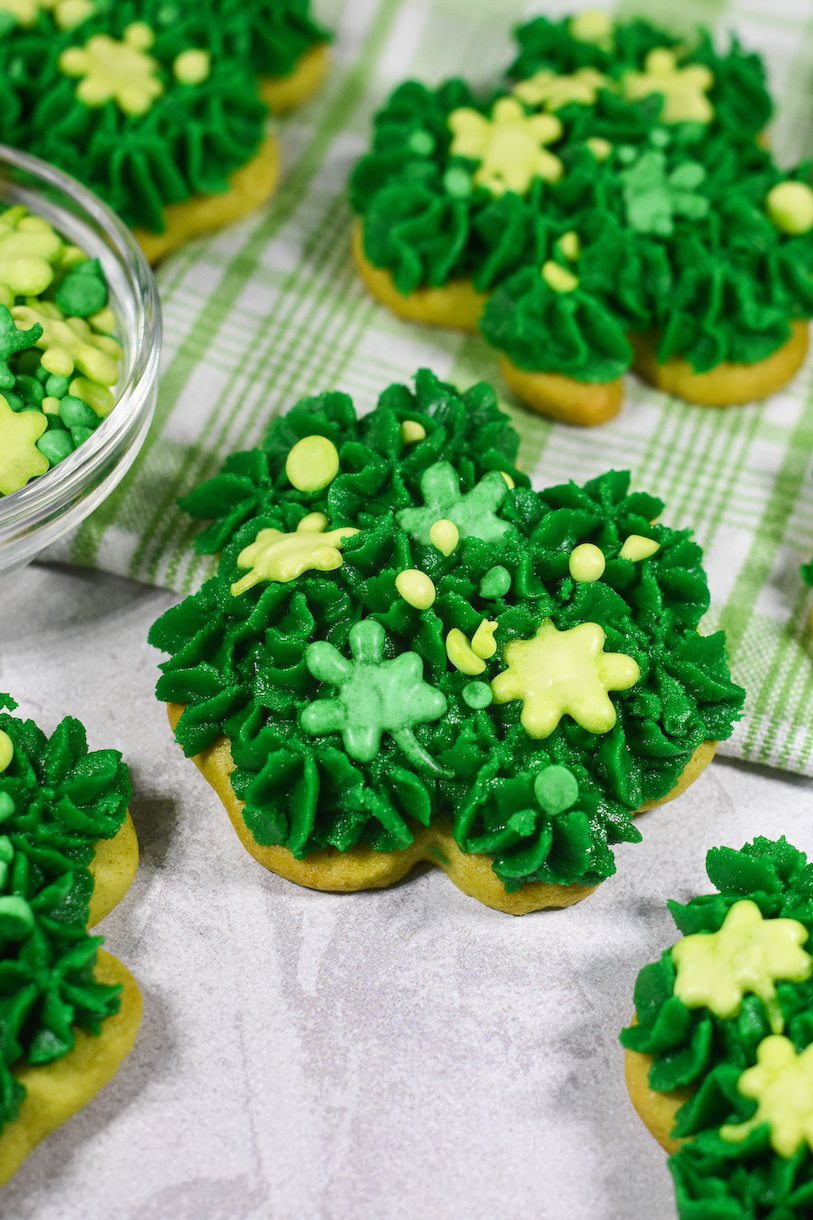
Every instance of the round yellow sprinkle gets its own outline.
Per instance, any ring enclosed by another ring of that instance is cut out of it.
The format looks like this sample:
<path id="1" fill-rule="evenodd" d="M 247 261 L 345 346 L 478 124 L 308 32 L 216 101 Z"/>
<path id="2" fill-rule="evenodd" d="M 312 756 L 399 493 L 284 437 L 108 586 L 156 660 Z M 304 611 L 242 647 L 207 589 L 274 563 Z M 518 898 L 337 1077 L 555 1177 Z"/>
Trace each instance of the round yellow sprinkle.
<path id="1" fill-rule="evenodd" d="M 304 438 L 295 444 L 288 455 L 285 469 L 288 478 L 294 488 L 304 492 L 319 492 L 331 484 L 339 470 L 339 457 L 337 449 L 329 439 L 320 435 L 314 435 Z"/>
<path id="2" fill-rule="evenodd" d="M 402 422 L 400 430 L 401 439 L 404 444 L 412 444 L 418 442 L 426 437 L 426 430 L 419 422 L 411 420 L 406 420 Z"/>
<path id="3" fill-rule="evenodd" d="M 569 261 L 575 261 L 579 258 L 580 252 L 580 244 L 578 234 L 574 231 L 570 231 L 562 235 L 558 242 L 558 245 L 561 252 Z"/>
<path id="4" fill-rule="evenodd" d="M 113 408 L 115 401 L 112 391 L 107 387 L 84 377 L 77 377 L 70 383 L 69 392 L 72 396 L 79 398 L 91 406 L 100 418 L 105 418 Z"/>
<path id="5" fill-rule="evenodd" d="M 5 771 L 10 764 L 14 754 L 13 744 L 10 738 L 4 731 L 0 730 L 0 772 Z"/>
<path id="6" fill-rule="evenodd" d="M 543 266 L 541 272 L 543 278 L 551 289 L 559 293 L 568 293 L 574 291 L 578 286 L 579 281 L 571 272 L 552 261 L 547 261 Z"/>
<path id="7" fill-rule="evenodd" d="M 477 629 L 471 641 L 471 650 L 479 657 L 483 659 L 489 659 L 496 653 L 497 645 L 493 637 L 499 623 L 483 619 Z"/>
<path id="8" fill-rule="evenodd" d="M 587 146 L 592 153 L 596 160 L 602 163 L 608 159 L 614 146 L 607 140 L 601 137 L 592 137 L 586 141 Z"/>
<path id="9" fill-rule="evenodd" d="M 569 568 L 572 578 L 579 583 L 591 583 L 600 579 L 604 572 L 606 562 L 603 552 L 593 544 L 585 543 L 577 546 L 571 553 L 569 559 Z"/>
<path id="10" fill-rule="evenodd" d="M 637 535 L 632 535 L 627 537 L 620 552 L 620 558 L 636 562 L 654 555 L 660 548 L 660 544 L 653 540 Z"/>
<path id="11" fill-rule="evenodd" d="M 429 531 L 430 542 L 447 557 L 455 550 L 459 540 L 459 531 L 453 522 L 442 518 L 434 523 Z"/>
<path id="12" fill-rule="evenodd" d="M 47 396 L 42 400 L 41 407 L 42 411 L 48 415 L 58 415 L 61 401 L 59 398 L 51 396 Z"/>
<path id="13" fill-rule="evenodd" d="M 790 235 L 798 235 L 806 233 L 813 228 L 813 191 L 802 182 L 785 182 L 777 185 L 769 193 L 766 199 L 766 209 L 770 218 L 779 230 Z"/>
<path id="14" fill-rule="evenodd" d="M 505 481 L 509 489 L 514 489 L 515 483 L 512 477 L 508 473 L 504 471 L 500 471 L 501 476 Z"/>
<path id="15" fill-rule="evenodd" d="M 400 572 L 395 579 L 395 585 L 399 594 L 407 603 L 420 610 L 428 609 L 434 603 L 436 595 L 435 585 L 429 576 L 416 569 L 408 569 Z"/>
<path id="16" fill-rule="evenodd" d="M 462 673 L 472 676 L 480 674 L 486 669 L 485 661 L 476 655 L 470 646 L 466 636 L 458 628 L 454 628 L 447 634 L 445 643 L 447 655 L 452 664 Z"/>
<path id="17" fill-rule="evenodd" d="M 571 18 L 569 25 L 569 32 L 574 39 L 598 45 L 607 43 L 610 39 L 612 32 L 612 22 L 605 11 L 594 9 L 585 11 Z"/>
<path id="18" fill-rule="evenodd" d="M 208 78 L 211 68 L 211 54 L 206 50 L 191 49 L 181 53 L 175 59 L 173 63 L 173 72 L 176 79 L 180 84 L 196 85 L 201 83 Z"/>

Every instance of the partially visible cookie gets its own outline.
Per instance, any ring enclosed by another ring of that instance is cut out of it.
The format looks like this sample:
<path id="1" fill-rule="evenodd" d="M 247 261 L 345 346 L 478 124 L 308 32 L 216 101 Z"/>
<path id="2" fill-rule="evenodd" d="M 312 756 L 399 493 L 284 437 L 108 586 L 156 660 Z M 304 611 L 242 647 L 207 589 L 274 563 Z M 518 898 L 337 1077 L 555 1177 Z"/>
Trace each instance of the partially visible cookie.
<path id="1" fill-rule="evenodd" d="M 757 838 L 739 851 L 721 846 L 707 853 L 707 872 L 719 892 L 692 899 L 688 904 L 668 903 L 683 939 L 639 973 L 635 991 L 636 1019 L 620 1036 L 626 1051 L 626 1077 L 631 1100 L 647 1127 L 668 1152 L 681 1220 L 778 1217 L 799 1220 L 809 1216 L 813 1190 L 813 897 L 813 869 L 805 855 L 786 842 Z"/>
<path id="2" fill-rule="evenodd" d="M 0 139 L 55 164 L 93 189 L 131 226 L 151 262 L 191 237 L 245 215 L 272 195 L 278 179 L 278 147 L 266 130 L 269 109 L 281 113 L 301 103 L 319 86 L 327 68 L 327 32 L 310 19 L 307 0 L 204 0 L 179 6 L 158 0 L 129 0 L 125 3 L 101 5 L 88 0 L 57 0 L 46 5 L 6 5 L 0 16 L 0 87 L 6 100 L 0 120 Z"/>
<path id="3" fill-rule="evenodd" d="M 138 863 L 138 845 L 126 805 L 131 793 L 126 769 L 116 751 L 89 752 L 80 722 L 66 718 L 49 739 L 33 724 L 0 711 L 0 1028 L 0 1186 L 7 1181 L 38 1142 L 78 1111 L 111 1079 L 134 1044 L 143 1007 L 138 987 L 124 966 L 99 948 L 104 938 L 88 936 L 87 927 L 100 921 L 124 895 L 132 880 Z M 0 706 L 14 706 L 6 696 Z"/>
<path id="4" fill-rule="evenodd" d="M 403 319 L 477 330 L 501 353 L 501 370 L 513 392 L 534 411 L 561 421 L 588 427 L 611 419 L 622 405 L 622 376 L 631 369 L 658 387 L 700 405 L 725 406 L 763 399 L 791 380 L 804 359 L 813 301 L 813 191 L 807 163 L 787 172 L 775 163 L 761 134 L 772 112 L 761 60 L 735 42 L 718 52 L 708 31 L 698 31 L 690 44 L 641 18 L 614 23 L 604 14 L 594 12 L 555 20 L 540 16 L 515 31 L 520 50 L 499 88 L 481 97 L 464 80 L 452 79 L 432 88 L 411 80 L 398 87 L 375 117 L 372 147 L 352 171 L 351 200 L 361 225 L 353 237 L 356 263 L 372 295 Z"/>

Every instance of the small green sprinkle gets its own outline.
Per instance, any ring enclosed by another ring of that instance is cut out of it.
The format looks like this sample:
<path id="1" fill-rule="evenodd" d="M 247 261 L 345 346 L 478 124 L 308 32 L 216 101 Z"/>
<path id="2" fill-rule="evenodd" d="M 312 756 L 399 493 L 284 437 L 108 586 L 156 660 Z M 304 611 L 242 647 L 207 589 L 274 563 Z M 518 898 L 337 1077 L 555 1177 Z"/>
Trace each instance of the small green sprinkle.
<path id="1" fill-rule="evenodd" d="M 70 429 L 70 433 L 76 449 L 93 435 L 93 429 L 83 426 L 77 426 Z"/>
<path id="2" fill-rule="evenodd" d="M 534 792 L 541 806 L 549 815 L 554 816 L 565 811 L 576 802 L 579 792 L 577 780 L 568 768 L 558 765 L 551 765 L 538 774 L 534 782 Z"/>
<path id="3" fill-rule="evenodd" d="M 493 697 L 490 687 L 485 682 L 470 682 L 462 689 L 462 696 L 465 702 L 473 709 L 478 710 L 486 708 L 492 703 Z"/>
<path id="4" fill-rule="evenodd" d="M 65 425 L 60 418 L 58 414 L 49 414 L 46 416 L 47 420 L 47 427 L 48 431 L 65 431 Z"/>
<path id="5" fill-rule="evenodd" d="M 54 374 L 50 374 L 45 384 L 45 389 L 46 395 L 51 397 L 62 398 L 68 393 L 70 382 L 68 378 L 58 376 Z"/>
<path id="6" fill-rule="evenodd" d="M 27 901 L 19 896 L 5 896 L 0 898 L 0 939 L 7 940 L 22 940 L 34 929 L 34 918 L 33 913 Z"/>
<path id="7" fill-rule="evenodd" d="M 15 805 L 11 796 L 5 792 L 0 792 L 0 823 L 6 820 L 14 814 L 15 810 Z"/>
<path id="8" fill-rule="evenodd" d="M 60 402 L 59 415 L 66 427 L 70 428 L 83 427 L 91 430 L 98 424 L 99 419 L 92 407 L 77 397 L 70 395 L 65 395 Z"/>
<path id="9" fill-rule="evenodd" d="M 497 565 L 491 568 L 484 575 L 479 586 L 479 592 L 482 597 L 490 599 L 501 597 L 508 593 L 511 587 L 511 575 L 505 567 Z"/>
<path id="10" fill-rule="evenodd" d="M 618 148 L 617 151 L 618 159 L 625 164 L 631 163 L 636 157 L 636 150 L 634 146 L 625 145 Z"/>
<path id="11" fill-rule="evenodd" d="M 16 390 L 21 393 L 26 403 L 35 403 L 37 406 L 41 404 L 45 396 L 44 388 L 40 381 L 35 376 L 25 375 L 18 375 L 16 379 L 15 386 Z"/>
<path id="12" fill-rule="evenodd" d="M 651 144 L 657 148 L 664 148 L 670 141 L 670 134 L 662 128 L 655 128 L 650 134 L 649 139 Z"/>
<path id="13" fill-rule="evenodd" d="M 56 465 L 70 455 L 74 450 L 74 443 L 69 433 L 65 430 L 53 430 L 45 433 L 37 443 L 37 448 L 45 456 L 52 467 Z"/>
<path id="14" fill-rule="evenodd" d="M 472 180 L 469 174 L 459 166 L 453 166 L 447 170 L 443 178 L 443 186 L 448 194 L 457 198 L 465 198 L 472 194 Z"/>
<path id="15" fill-rule="evenodd" d="M 410 135 L 407 142 L 408 147 L 411 151 L 420 156 L 430 156 L 434 151 L 436 144 L 434 137 L 429 133 L 423 130 L 417 130 Z"/>
<path id="16" fill-rule="evenodd" d="M 36 370 L 35 377 L 44 385 L 48 381 L 51 374 L 49 374 L 47 368 L 46 370 L 42 365 Z"/>
<path id="17" fill-rule="evenodd" d="M 84 318 L 93 315 L 106 306 L 108 298 L 107 284 L 98 258 L 78 264 L 64 279 L 57 290 L 55 296 L 56 303 L 66 315 Z"/>
<path id="18" fill-rule="evenodd" d="M 10 839 L 7 835 L 3 835 L 0 839 L 0 864 L 7 865 L 13 861 L 14 853 L 14 849 Z M 14 813 L 14 805 L 10 798 L 7 794 L 3 794 L 7 800 L 11 802 L 11 812 Z"/>
<path id="19" fill-rule="evenodd" d="M 15 393 L 12 391 L 7 391 L 3 394 L 9 406 L 13 411 L 17 412 L 25 408 L 25 401 L 20 395 Z"/>

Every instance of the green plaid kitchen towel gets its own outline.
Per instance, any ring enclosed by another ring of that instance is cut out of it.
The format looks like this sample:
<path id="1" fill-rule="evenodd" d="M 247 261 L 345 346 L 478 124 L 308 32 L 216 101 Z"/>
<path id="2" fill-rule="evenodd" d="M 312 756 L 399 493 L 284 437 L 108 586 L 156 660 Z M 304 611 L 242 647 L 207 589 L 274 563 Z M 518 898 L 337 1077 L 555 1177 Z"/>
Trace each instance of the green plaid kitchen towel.
<path id="1" fill-rule="evenodd" d="M 190 245 L 162 266 L 159 277 L 166 324 L 163 372 L 155 425 L 133 469 L 115 495 L 50 557 L 108 570 L 186 594 L 211 574 L 212 562 L 191 552 L 192 524 L 176 507 L 175 499 L 216 473 L 228 452 L 258 444 L 271 418 L 307 394 L 342 388 L 365 410 L 389 383 L 408 379 L 422 365 L 462 387 L 486 378 L 503 393 L 495 354 L 481 338 L 400 323 L 369 298 L 355 277 L 348 249 L 352 218 L 346 200 L 347 175 L 369 139 L 371 115 L 395 84 L 411 75 L 431 83 L 457 73 L 476 83 L 493 84 L 512 58 L 510 28 L 539 11 L 556 16 L 573 6 L 498 0 L 316 0 L 317 15 L 337 32 L 331 79 L 318 97 L 280 127 L 287 175 L 277 196 L 263 212 L 213 238 Z M 722 752 L 813 775 L 813 678 L 809 625 L 810 598 L 797 570 L 813 553 L 813 366 L 810 361 L 790 387 L 764 405 L 715 411 L 682 404 L 631 379 L 621 418 L 593 431 L 551 424 L 505 400 L 522 440 L 520 461 L 540 488 L 570 477 L 581 482 L 611 467 L 632 469 L 635 486 L 664 498 L 668 525 L 693 528 L 705 551 L 713 601 L 705 629 L 726 628 L 735 677 L 748 691 L 747 714 Z M 813 5 L 802 0 L 638 0 L 637 11 L 678 28 L 698 21 L 736 34 L 766 57 L 779 114 L 771 137 L 778 157 L 787 163 L 813 151 Z M 624 0 L 617 12 L 631 16 L 636 0 Z"/>

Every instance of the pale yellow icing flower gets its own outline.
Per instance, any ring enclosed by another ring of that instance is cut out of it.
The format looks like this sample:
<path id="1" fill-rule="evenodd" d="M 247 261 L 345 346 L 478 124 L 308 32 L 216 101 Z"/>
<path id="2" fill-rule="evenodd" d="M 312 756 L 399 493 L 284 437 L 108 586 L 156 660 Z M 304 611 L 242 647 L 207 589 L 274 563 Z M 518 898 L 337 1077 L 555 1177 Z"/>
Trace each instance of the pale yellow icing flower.
<path id="1" fill-rule="evenodd" d="M 154 102 L 163 92 L 163 85 L 157 75 L 159 65 L 155 59 L 146 53 L 154 41 L 153 31 L 146 23 L 136 22 L 126 28 L 123 41 L 118 42 L 106 35 L 96 35 L 90 39 L 84 48 L 74 47 L 66 49 L 59 58 L 59 69 L 68 76 L 83 78 L 75 91 L 77 98 L 88 107 L 100 107 L 113 99 L 125 114 L 137 117 L 148 112 Z"/>
<path id="2" fill-rule="evenodd" d="M 57 25 L 64 31 L 73 28 L 95 12 L 95 7 L 91 0 L 0 0 L 0 11 L 10 14 L 22 27 L 33 26 L 42 10 L 52 10 Z"/>
<path id="3" fill-rule="evenodd" d="M 679 69 L 673 52 L 662 47 L 650 52 L 646 58 L 643 73 L 629 72 L 622 79 L 622 85 L 625 96 L 631 100 L 638 100 L 653 93 L 661 93 L 664 97 L 664 105 L 661 115 L 661 122 L 668 124 L 690 121 L 708 124 L 714 116 L 712 104 L 705 95 L 714 85 L 714 76 L 705 65 L 691 65 Z"/>
<path id="4" fill-rule="evenodd" d="M 8 495 L 22 488 L 33 478 L 45 473 L 49 468 L 48 460 L 35 445 L 46 430 L 48 424 L 45 417 L 41 412 L 24 410 L 15 413 L 1 394 L 0 397 L 0 434 L 4 440 L 0 450 L 0 493 Z"/>
<path id="5" fill-rule="evenodd" d="M 532 738 L 546 738 L 554 731 L 563 715 L 568 714 L 584 729 L 597 734 L 608 732 L 616 723 L 616 710 L 607 693 L 611 690 L 627 690 L 639 680 L 640 670 L 635 660 L 623 654 L 603 652 L 605 633 L 600 625 L 588 622 L 560 633 L 550 619 L 545 619 L 531 640 L 515 640 L 506 645 L 502 656 L 508 668 L 491 682 L 491 688 L 496 704 L 520 699 L 524 702 L 520 722 Z"/>
<path id="6" fill-rule="evenodd" d="M 757 904 L 750 900 L 741 900 L 732 906 L 718 932 L 689 935 L 679 942 L 670 950 L 677 972 L 673 993 L 689 1008 L 705 1006 L 720 1018 L 730 1018 L 739 1014 L 744 994 L 751 991 L 765 1004 L 773 1033 L 782 1031 L 784 1022 L 776 997 L 775 980 L 802 981 L 811 976 L 813 961 L 801 945 L 808 937 L 807 929 L 796 920 L 782 918 L 764 920 Z"/>
<path id="7" fill-rule="evenodd" d="M 614 89 L 615 85 L 612 80 L 592 68 L 587 67 L 579 69 L 571 75 L 560 75 L 544 69 L 526 80 L 520 82 L 513 88 L 513 94 L 528 105 L 544 107 L 547 112 L 555 111 L 570 103 L 578 103 L 584 105 L 594 105 L 600 88 Z"/>
<path id="8" fill-rule="evenodd" d="M 238 596 L 261 581 L 287 583 L 308 570 L 329 571 L 339 568 L 343 562 L 341 551 L 344 538 L 356 535 L 360 531 L 349 526 L 326 532 L 327 519 L 323 513 L 311 513 L 301 520 L 295 533 L 285 533 L 276 529 L 262 529 L 253 542 L 239 553 L 237 567 L 251 570 L 242 579 L 231 586 L 232 596 Z"/>
<path id="9" fill-rule="evenodd" d="M 734 1142 L 741 1142 L 757 1127 L 765 1122 L 770 1125 L 770 1144 L 781 1157 L 790 1158 L 804 1141 L 813 1149 L 813 1045 L 808 1046 L 799 1056 L 791 1040 L 781 1035 L 773 1034 L 762 1040 L 757 1049 L 757 1065 L 744 1071 L 736 1084 L 741 1095 L 758 1101 L 758 1109 L 751 1119 L 742 1124 L 721 1126 L 720 1133 L 721 1138 Z"/>
<path id="10" fill-rule="evenodd" d="M 568 27 L 571 37 L 607 49 L 611 48 L 613 25 L 611 19 L 605 11 L 598 9 L 590 9 L 578 14 L 571 18 Z"/>
<path id="11" fill-rule="evenodd" d="M 494 196 L 510 191 L 523 195 L 536 177 L 555 182 L 563 175 L 563 165 L 559 158 L 543 148 L 562 136 L 562 125 L 554 116 L 546 114 L 527 116 L 521 104 L 515 98 L 503 98 L 496 102 L 490 120 L 473 109 L 463 108 L 453 111 L 448 117 L 448 124 L 453 135 L 450 151 L 452 155 L 465 157 L 481 162 L 473 177 L 476 184 L 484 187 Z"/>

